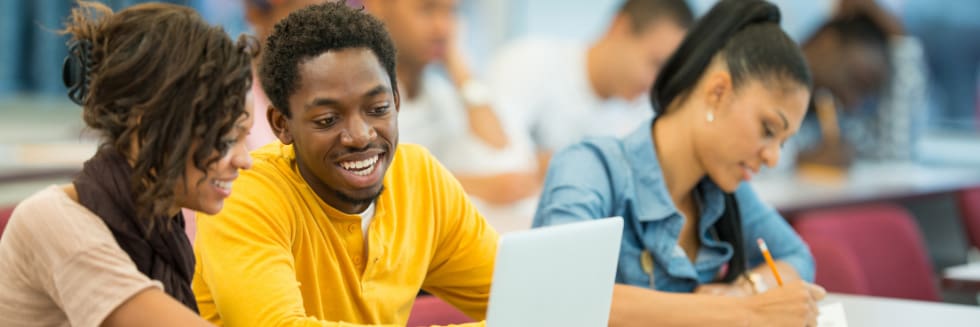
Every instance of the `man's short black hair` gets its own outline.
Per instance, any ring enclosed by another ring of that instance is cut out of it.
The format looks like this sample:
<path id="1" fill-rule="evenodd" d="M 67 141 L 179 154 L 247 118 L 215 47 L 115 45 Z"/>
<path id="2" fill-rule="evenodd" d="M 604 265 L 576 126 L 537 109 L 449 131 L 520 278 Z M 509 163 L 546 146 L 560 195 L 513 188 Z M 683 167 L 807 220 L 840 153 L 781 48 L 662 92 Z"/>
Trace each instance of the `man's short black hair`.
<path id="1" fill-rule="evenodd" d="M 632 30 L 636 33 L 640 33 L 653 22 L 660 19 L 667 19 L 686 29 L 691 27 L 694 21 L 694 17 L 692 12 L 685 0 L 625 0 L 617 12 L 630 18 Z"/>
<path id="2" fill-rule="evenodd" d="M 388 73 L 393 90 L 397 92 L 397 81 L 395 67 L 395 48 L 383 23 L 363 10 L 350 7 L 343 1 L 331 2 L 311 6 L 294 12 L 275 25 L 273 33 L 269 37 L 259 66 L 259 77 L 263 88 L 272 104 L 286 117 L 291 117 L 288 98 L 299 88 L 299 64 L 309 59 L 330 51 L 354 48 L 366 48 L 371 50 Z"/>

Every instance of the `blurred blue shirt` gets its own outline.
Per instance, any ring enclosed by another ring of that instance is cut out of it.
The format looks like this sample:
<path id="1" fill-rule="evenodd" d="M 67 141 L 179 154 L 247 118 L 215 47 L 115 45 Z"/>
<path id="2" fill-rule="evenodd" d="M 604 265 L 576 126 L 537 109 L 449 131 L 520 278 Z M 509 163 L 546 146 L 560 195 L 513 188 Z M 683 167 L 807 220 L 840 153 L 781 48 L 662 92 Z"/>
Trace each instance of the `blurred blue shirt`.
<path id="1" fill-rule="evenodd" d="M 691 262 L 677 243 L 685 219 L 674 205 L 667 190 L 650 131 L 651 119 L 624 139 L 606 138 L 592 138 L 562 150 L 553 157 L 533 224 L 534 228 L 621 215 L 625 221 L 624 232 L 616 278 L 617 283 L 648 287 L 653 283 L 658 291 L 691 292 L 700 284 L 713 282 L 733 255 L 733 248 L 729 243 L 719 241 L 712 228 L 724 212 L 724 192 L 713 182 L 706 177 L 695 187 L 701 216 L 697 234 L 702 244 L 695 262 Z M 750 268 L 763 264 L 764 260 L 753 239 L 762 237 L 769 245 L 773 256 L 792 265 L 804 280 L 813 282 L 814 263 L 808 248 L 784 219 L 771 207 L 762 202 L 749 185 L 743 183 L 735 193 L 742 220 L 746 255 Z M 654 261 L 654 284 L 641 265 L 641 253 L 645 248 L 652 254 Z"/>

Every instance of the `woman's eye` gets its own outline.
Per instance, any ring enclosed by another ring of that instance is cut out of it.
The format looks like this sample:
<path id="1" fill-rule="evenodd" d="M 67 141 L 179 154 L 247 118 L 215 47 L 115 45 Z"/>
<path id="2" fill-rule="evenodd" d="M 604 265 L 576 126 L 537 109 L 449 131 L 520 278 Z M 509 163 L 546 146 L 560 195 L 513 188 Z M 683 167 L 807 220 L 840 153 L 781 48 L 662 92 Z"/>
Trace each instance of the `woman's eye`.
<path id="1" fill-rule="evenodd" d="M 227 140 L 222 140 L 219 144 L 217 149 L 220 153 L 222 157 L 223 156 L 234 146 L 237 141 L 233 139 L 225 139 Z"/>
<path id="2" fill-rule="evenodd" d="M 764 135 L 766 138 L 770 138 L 775 136 L 775 134 L 771 128 L 769 128 L 768 124 L 763 123 L 762 125 L 764 133 Z"/>

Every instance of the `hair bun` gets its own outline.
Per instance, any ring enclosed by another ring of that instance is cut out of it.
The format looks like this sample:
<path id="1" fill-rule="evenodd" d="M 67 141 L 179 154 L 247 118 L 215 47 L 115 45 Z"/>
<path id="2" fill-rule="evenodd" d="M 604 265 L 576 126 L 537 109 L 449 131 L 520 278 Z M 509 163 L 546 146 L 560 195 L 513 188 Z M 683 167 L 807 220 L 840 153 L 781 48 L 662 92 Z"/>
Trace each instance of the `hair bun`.
<path id="1" fill-rule="evenodd" d="M 88 93 L 90 73 L 93 65 L 92 54 L 92 44 L 89 40 L 83 39 L 74 39 L 67 42 L 68 50 L 68 54 L 64 60 L 62 76 L 64 84 L 68 89 L 68 97 L 74 102 L 79 105 L 83 105 Z"/>
<path id="2" fill-rule="evenodd" d="M 745 19 L 736 31 L 740 31 L 745 28 L 751 25 L 763 23 L 772 23 L 779 24 L 781 21 L 781 14 L 777 6 L 765 1 L 760 1 L 753 6 L 746 9 L 750 12 L 748 12 Z"/>

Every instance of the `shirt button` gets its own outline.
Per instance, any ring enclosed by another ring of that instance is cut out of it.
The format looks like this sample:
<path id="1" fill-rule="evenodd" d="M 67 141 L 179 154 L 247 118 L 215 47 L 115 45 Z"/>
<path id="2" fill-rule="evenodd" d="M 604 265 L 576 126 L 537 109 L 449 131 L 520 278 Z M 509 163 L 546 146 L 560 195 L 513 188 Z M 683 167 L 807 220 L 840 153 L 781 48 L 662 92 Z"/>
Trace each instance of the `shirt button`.
<path id="1" fill-rule="evenodd" d="M 358 225 L 356 224 L 351 224 L 348 226 L 348 230 L 350 233 L 354 233 L 358 229 Z"/>

